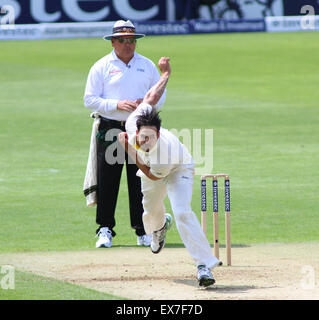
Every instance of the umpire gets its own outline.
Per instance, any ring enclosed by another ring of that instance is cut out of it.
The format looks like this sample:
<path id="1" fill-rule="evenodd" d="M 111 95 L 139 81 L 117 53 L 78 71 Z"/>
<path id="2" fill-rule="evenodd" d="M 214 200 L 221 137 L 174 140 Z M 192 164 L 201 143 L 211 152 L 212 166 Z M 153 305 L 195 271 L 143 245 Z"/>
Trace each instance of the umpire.
<path id="1" fill-rule="evenodd" d="M 112 247 L 112 239 L 116 234 L 114 230 L 115 224 L 115 212 L 121 177 L 124 162 L 107 163 L 105 155 L 107 147 L 105 136 L 109 130 L 114 129 L 125 131 L 125 122 L 128 117 L 137 107 L 147 92 L 158 80 L 160 76 L 155 64 L 147 58 L 135 52 L 136 40 L 146 35 L 136 33 L 135 27 L 131 21 L 120 20 L 114 23 L 112 34 L 104 36 L 104 40 L 110 40 L 113 48 L 112 52 L 97 61 L 90 70 L 87 81 L 84 98 L 84 105 L 90 110 L 99 114 L 101 120 L 97 136 L 97 182 L 98 186 L 97 199 L 96 222 L 99 226 L 96 232 L 98 236 L 96 247 Z M 145 234 L 142 218 L 143 210 L 140 178 L 135 175 L 138 169 L 135 164 L 128 164 L 127 155 L 125 159 L 128 186 L 130 217 L 131 225 L 137 236 L 137 245 L 150 246 L 151 238 Z M 155 108 L 159 109 L 163 105 L 165 98 L 165 93 Z"/>

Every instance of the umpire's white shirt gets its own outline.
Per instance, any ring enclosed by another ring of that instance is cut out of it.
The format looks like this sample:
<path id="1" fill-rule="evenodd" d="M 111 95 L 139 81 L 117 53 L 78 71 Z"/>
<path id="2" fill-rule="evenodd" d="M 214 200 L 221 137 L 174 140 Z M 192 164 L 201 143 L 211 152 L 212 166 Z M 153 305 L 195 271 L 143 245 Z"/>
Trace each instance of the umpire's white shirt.
<path id="1" fill-rule="evenodd" d="M 84 103 L 87 108 L 94 112 L 98 112 L 103 117 L 110 119 L 121 121 L 126 121 L 130 113 L 125 111 L 117 110 L 117 104 L 119 100 L 136 100 L 144 97 L 148 90 L 159 80 L 160 76 L 156 66 L 151 60 L 135 52 L 133 57 L 127 65 L 121 60 L 117 56 L 114 51 L 99 60 L 94 64 L 90 70 L 87 81 L 84 97 Z M 165 92 L 156 106 L 157 109 L 163 105 L 165 98 L 166 92 Z"/>

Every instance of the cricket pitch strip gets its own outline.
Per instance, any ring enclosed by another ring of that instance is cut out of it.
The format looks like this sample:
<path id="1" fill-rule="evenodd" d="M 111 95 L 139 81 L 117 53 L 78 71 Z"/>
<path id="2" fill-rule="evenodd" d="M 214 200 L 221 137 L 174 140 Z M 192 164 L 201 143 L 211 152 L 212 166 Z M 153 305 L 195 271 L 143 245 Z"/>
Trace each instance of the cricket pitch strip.
<path id="1" fill-rule="evenodd" d="M 18 270 L 24 271 L 75 284 L 130 299 L 142 300 L 262 300 L 319 300 L 319 242 L 297 244 L 272 244 L 232 247 L 233 265 L 217 267 L 212 271 L 217 283 L 213 286 L 206 288 L 199 287 L 196 279 L 196 267 L 185 248 L 171 248 L 167 247 L 158 255 L 152 254 L 149 248 L 131 247 L 117 247 L 96 249 L 82 251 L 14 253 L 0 254 L 0 265 L 13 265 Z M 221 260 L 225 259 L 225 248 L 221 248 L 220 253 Z"/>

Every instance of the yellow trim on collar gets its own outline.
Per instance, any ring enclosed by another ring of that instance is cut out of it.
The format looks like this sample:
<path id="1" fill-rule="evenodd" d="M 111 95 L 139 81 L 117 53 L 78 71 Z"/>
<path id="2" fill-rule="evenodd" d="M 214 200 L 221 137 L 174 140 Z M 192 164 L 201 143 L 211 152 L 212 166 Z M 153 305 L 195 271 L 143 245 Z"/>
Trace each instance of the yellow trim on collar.
<path id="1" fill-rule="evenodd" d="M 148 153 L 142 149 L 141 150 L 141 146 L 140 148 L 137 144 L 134 144 L 133 146 L 135 149 L 140 151 L 144 153 L 144 154 Z"/>

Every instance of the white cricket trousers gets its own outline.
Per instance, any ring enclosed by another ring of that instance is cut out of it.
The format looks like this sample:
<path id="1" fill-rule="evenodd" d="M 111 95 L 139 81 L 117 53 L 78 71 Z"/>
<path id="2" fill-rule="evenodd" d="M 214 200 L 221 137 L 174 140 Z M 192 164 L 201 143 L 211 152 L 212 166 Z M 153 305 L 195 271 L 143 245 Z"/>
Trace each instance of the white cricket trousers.
<path id="1" fill-rule="evenodd" d="M 185 246 L 191 256 L 197 265 L 205 265 L 210 268 L 215 267 L 219 260 L 212 254 L 212 250 L 206 237 L 195 214 L 191 209 L 191 205 L 193 186 L 193 169 L 183 167 L 171 173 L 166 177 L 162 179 L 154 181 L 142 175 L 141 179 L 142 183 L 143 203 L 144 210 L 143 217 L 143 223 L 147 235 L 162 228 L 165 222 L 165 213 L 164 198 L 168 195 L 178 231 Z"/>

